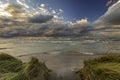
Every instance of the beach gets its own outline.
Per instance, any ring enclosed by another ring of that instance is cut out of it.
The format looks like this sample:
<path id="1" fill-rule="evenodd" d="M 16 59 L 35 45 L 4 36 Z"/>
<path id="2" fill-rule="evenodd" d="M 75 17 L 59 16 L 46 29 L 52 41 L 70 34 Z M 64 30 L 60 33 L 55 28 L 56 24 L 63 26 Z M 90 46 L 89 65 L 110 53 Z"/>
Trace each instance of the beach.
<path id="1" fill-rule="evenodd" d="M 27 39 L 18 39 L 15 38 L 11 39 L 0 39 L 0 52 L 2 53 L 6 53 L 16 57 L 20 59 L 25 62 L 29 60 L 29 58 L 33 56 L 39 59 L 40 61 L 45 62 L 48 67 L 53 70 L 57 71 L 57 70 L 69 68 L 70 69 L 78 69 L 82 67 L 83 67 L 83 61 L 89 59 L 89 58 L 93 58 L 99 56 L 100 56 L 106 53 L 106 54 L 113 53 L 118 53 L 120 52 L 120 48 L 119 43 L 118 41 L 104 41 L 86 40 L 81 41 L 67 40 L 34 40 L 30 40 L 26 38 Z"/>
<path id="2" fill-rule="evenodd" d="M 83 61 L 92 58 L 96 58 L 94 57 L 100 56 L 104 54 L 115 53 L 119 53 L 120 51 L 120 46 L 118 41 L 104 41 L 86 40 L 71 40 L 63 39 L 64 40 L 55 39 L 57 40 L 53 39 L 47 40 L 31 39 L 33 40 L 26 38 L 13 38 L 9 39 L 0 39 L 0 52 L 2 53 L 6 53 L 16 57 L 20 59 L 25 62 L 29 60 L 29 58 L 33 56 L 39 59 L 40 61 L 45 62 L 48 67 L 53 70 L 57 71 L 63 69 L 81 69 L 79 68 L 83 67 Z"/>
<path id="3" fill-rule="evenodd" d="M 21 60 L 25 63 L 27 63 L 31 57 L 33 57 L 37 58 L 40 62 L 44 62 L 49 69 L 53 71 L 54 72 L 50 73 L 50 80 L 74 80 L 75 76 L 75 71 L 79 71 L 80 69 L 84 67 L 84 61 L 91 59 L 93 59 L 97 57 L 99 57 L 105 54 L 114 53 L 119 53 L 120 49 L 119 42 L 113 41 L 97 41 L 91 40 L 81 41 L 77 41 L 61 40 L 63 41 L 57 40 L 37 40 L 19 39 L 0 39 L 0 52 L 2 53 L 6 53 L 11 55 Z"/>
<path id="4" fill-rule="evenodd" d="M 70 54 L 72 55 L 68 54 L 70 55 L 64 54 L 63 55 L 57 54 L 59 55 L 52 54 L 54 55 L 48 54 L 31 54 L 31 55 L 17 56 L 18 58 L 25 62 L 27 62 L 28 61 L 31 56 L 32 58 L 32 56 L 37 58 L 41 61 L 46 63 L 47 66 L 51 69 L 55 71 L 59 71 L 63 69 L 69 69 L 73 70 L 82 68 L 83 66 L 83 61 L 91 58 L 94 58 L 101 55 L 86 55 L 82 54 L 84 55 L 80 54 Z"/>
<path id="5" fill-rule="evenodd" d="M 75 80 L 76 77 L 75 72 L 79 70 L 84 67 L 84 63 L 82 63 L 86 60 L 95 58 L 99 56 L 103 56 L 101 55 L 90 55 L 86 54 L 88 55 L 84 54 L 72 54 L 74 53 L 70 54 L 38 54 L 40 53 L 36 54 L 25 55 L 21 56 L 18 56 L 16 57 L 24 62 L 28 62 L 31 57 L 35 57 L 36 58 L 40 60 L 38 61 L 45 62 L 46 66 L 54 72 L 52 73 L 50 73 L 50 79 L 48 80 Z"/>

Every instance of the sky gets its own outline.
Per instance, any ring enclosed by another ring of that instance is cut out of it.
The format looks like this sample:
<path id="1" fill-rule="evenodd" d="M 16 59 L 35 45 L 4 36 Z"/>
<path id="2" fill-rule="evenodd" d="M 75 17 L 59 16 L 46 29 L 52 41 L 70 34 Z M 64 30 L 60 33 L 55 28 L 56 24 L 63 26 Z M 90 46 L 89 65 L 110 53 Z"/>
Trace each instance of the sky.
<path id="1" fill-rule="evenodd" d="M 15 2 L 18 1 L 23 1 L 30 5 L 34 6 L 35 7 L 37 6 L 38 8 L 38 5 L 45 4 L 55 10 L 59 10 L 59 9 L 63 10 L 63 13 L 60 15 L 65 18 L 63 19 L 66 21 L 75 21 L 81 19 L 86 18 L 91 22 L 95 21 L 97 19 L 103 14 L 106 12 L 109 6 L 106 6 L 106 5 L 109 0 L 9 0 L 9 2 L 17 3 Z M 8 0 L 0 0 L 4 2 Z"/>
<path id="2" fill-rule="evenodd" d="M 9 37 L 28 36 L 50 36 L 55 37 L 62 36 L 66 37 L 67 36 L 86 37 L 95 37 L 111 39 L 115 38 L 120 39 L 120 0 L 0 0 L 0 37 Z"/>
<path id="3" fill-rule="evenodd" d="M 34 0 L 34 3 L 40 3 L 49 4 L 52 8 L 57 9 L 62 9 L 64 11 L 62 15 L 64 16 L 66 20 L 71 20 L 78 19 L 76 20 L 84 18 L 88 18 L 90 22 L 92 22 L 96 20 L 98 18 L 104 13 L 105 13 L 106 10 L 107 12 L 108 6 L 106 6 L 106 3 L 109 1 L 107 0 Z"/>

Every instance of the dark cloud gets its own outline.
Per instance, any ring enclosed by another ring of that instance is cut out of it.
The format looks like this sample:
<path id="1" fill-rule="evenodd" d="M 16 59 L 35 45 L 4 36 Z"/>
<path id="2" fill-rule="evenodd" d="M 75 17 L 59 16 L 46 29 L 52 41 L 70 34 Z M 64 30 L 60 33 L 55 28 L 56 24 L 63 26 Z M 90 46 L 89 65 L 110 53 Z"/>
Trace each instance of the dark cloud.
<path id="1" fill-rule="evenodd" d="M 35 23 L 44 23 L 51 20 L 53 17 L 52 15 L 44 15 L 38 14 L 40 15 L 35 15 L 31 17 L 28 17 L 27 21 L 28 19 L 28 22 Z"/>
<path id="2" fill-rule="evenodd" d="M 88 32 L 89 34 L 89 28 L 91 27 L 87 26 L 84 26 L 84 27 L 78 24 L 72 25 L 72 28 L 70 24 L 67 24 L 63 22 L 59 21 L 55 22 L 57 21 L 53 22 L 55 21 L 50 21 L 45 23 L 39 24 L 34 23 L 29 23 L 21 25 L 23 23 L 17 23 L 19 24 L 14 23 L 10 26 L 8 25 L 5 27 L 0 27 L 0 37 L 12 37 L 27 36 L 45 36 L 58 37 L 62 37 L 68 36 L 70 37 L 77 36 L 81 37 L 79 36 L 84 36 L 85 33 L 85 36 Z"/>

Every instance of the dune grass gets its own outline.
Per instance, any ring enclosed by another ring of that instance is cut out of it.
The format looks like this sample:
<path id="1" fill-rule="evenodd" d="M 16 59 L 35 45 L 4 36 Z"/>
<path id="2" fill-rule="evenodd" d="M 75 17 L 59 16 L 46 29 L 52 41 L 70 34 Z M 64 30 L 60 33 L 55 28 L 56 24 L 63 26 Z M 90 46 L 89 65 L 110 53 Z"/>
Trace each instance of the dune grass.
<path id="1" fill-rule="evenodd" d="M 0 80 L 48 80 L 49 76 L 49 74 L 50 70 L 46 67 L 45 63 L 39 62 L 39 60 L 33 57 L 32 57 L 28 63 L 24 63 L 16 58 L 11 56 L 7 54 L 2 54 L 4 53 L 0 54 Z"/>
<path id="2" fill-rule="evenodd" d="M 110 55 L 106 55 L 95 59 L 85 61 L 84 64 L 84 68 L 77 72 L 78 77 L 79 76 L 77 80 L 120 80 L 120 54 L 108 54 Z"/>
<path id="3" fill-rule="evenodd" d="M 24 63 L 20 60 L 7 54 L 1 53 L 0 56 L 0 80 L 49 80 L 50 71 L 45 64 L 46 63 L 39 62 L 39 60 L 33 57 L 31 58 L 29 62 L 25 63 Z M 107 55 L 93 59 L 88 60 L 84 61 L 84 67 L 80 70 L 76 72 L 77 76 L 76 74 L 76 80 L 120 80 L 120 54 L 110 54 L 108 55 Z"/>
<path id="4" fill-rule="evenodd" d="M 1 55 L 0 53 L 0 73 L 5 73 L 12 72 L 16 72 L 20 71 L 23 67 L 23 65 L 22 61 L 18 60 L 18 59 L 7 54 L 2 53 Z"/>

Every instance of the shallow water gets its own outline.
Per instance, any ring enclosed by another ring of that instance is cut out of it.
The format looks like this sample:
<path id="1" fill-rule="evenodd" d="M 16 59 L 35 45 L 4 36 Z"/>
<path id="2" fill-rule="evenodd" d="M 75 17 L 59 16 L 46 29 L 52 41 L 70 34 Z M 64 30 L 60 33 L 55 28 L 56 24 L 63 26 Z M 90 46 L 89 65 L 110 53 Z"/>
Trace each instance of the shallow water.
<path id="1" fill-rule="evenodd" d="M 31 54 L 38 53 L 42 54 L 40 53 L 47 54 L 68 54 L 72 53 L 85 54 L 93 55 L 94 54 L 111 53 L 119 53 L 120 51 L 120 41 L 96 41 L 92 40 L 76 41 L 51 41 L 53 40 L 46 41 L 36 40 L 32 40 L 16 39 L 0 39 L 0 52 L 3 52 L 8 53 L 14 55 L 22 55 Z"/>

